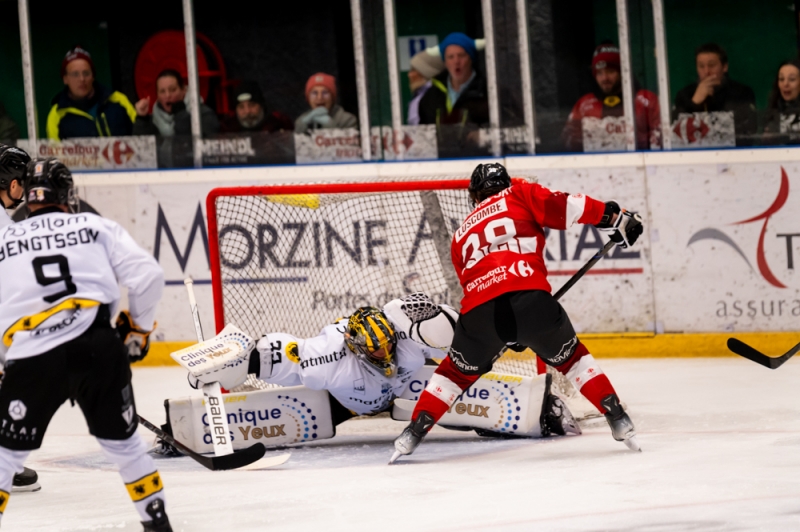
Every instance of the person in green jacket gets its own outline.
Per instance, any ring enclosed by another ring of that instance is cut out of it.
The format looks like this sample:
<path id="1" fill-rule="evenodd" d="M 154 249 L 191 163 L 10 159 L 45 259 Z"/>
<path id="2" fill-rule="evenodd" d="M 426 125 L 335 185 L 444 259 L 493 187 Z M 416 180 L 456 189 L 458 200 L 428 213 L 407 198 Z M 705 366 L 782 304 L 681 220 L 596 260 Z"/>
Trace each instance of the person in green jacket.
<path id="1" fill-rule="evenodd" d="M 124 136 L 131 135 L 133 124 L 136 119 L 136 111 L 126 96 L 119 92 L 108 89 L 95 80 L 95 70 L 90 53 L 77 45 L 66 54 L 62 63 L 61 72 L 65 88 L 54 97 L 47 121 L 47 138 L 54 140 L 79 137 Z"/>

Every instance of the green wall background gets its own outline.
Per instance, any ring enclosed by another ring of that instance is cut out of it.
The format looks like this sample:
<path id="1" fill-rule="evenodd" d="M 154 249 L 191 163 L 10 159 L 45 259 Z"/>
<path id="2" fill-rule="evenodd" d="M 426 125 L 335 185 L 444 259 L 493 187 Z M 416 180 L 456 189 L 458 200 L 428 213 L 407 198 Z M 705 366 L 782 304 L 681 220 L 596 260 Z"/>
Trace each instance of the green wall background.
<path id="1" fill-rule="evenodd" d="M 53 96 L 64 88 L 60 73 L 61 63 L 65 54 L 72 46 L 79 44 L 90 52 L 96 69 L 96 80 L 110 87 L 111 79 L 108 33 L 103 22 L 72 22 L 67 26 L 61 25 L 56 21 L 40 20 L 33 14 L 31 32 L 39 137 L 46 137 L 46 120 Z M 19 127 L 22 139 L 28 137 L 25 110 L 19 27 L 16 3 L 4 2 L 3 6 L 6 16 L 0 17 L 0 99 L 4 104 L 9 114 Z"/>
<path id="2" fill-rule="evenodd" d="M 728 52 L 730 77 L 751 86 L 755 92 L 759 109 L 765 108 L 769 93 L 780 62 L 797 56 L 797 34 L 794 5 L 790 0 L 665 0 L 665 17 L 671 99 L 682 88 L 696 80 L 694 50 L 703 43 L 716 42 Z M 629 1 L 629 19 L 634 73 L 646 88 L 657 92 L 651 2 L 647 0 Z M 617 39 L 615 0 L 594 0 L 595 29 L 598 40 L 608 37 Z"/>
<path id="3" fill-rule="evenodd" d="M 716 41 L 729 52 L 731 77 L 751 86 L 755 91 L 759 108 L 764 108 L 779 62 L 797 55 L 797 34 L 794 7 L 792 0 L 666 0 L 665 4 L 671 96 L 695 79 L 694 49 L 703 42 Z M 64 87 L 59 74 L 62 57 L 72 45 L 81 44 L 92 53 L 99 82 L 111 85 L 108 29 L 103 20 L 85 18 L 65 24 L 54 17 L 34 13 L 32 32 L 37 111 L 40 136 L 44 136 L 46 119 L 52 97 Z M 463 0 L 398 0 L 395 5 L 398 36 L 436 34 L 440 40 L 453 31 L 467 31 L 469 17 Z M 0 99 L 18 125 L 23 137 L 27 136 L 24 102 L 18 20 L 16 2 L 1 0 L 5 16 L 0 19 Z M 643 86 L 653 91 L 657 91 L 651 5 L 650 0 L 629 0 L 629 15 L 634 73 Z M 373 123 L 390 124 L 385 58 L 380 53 L 383 49 L 382 16 L 366 23 L 373 27 L 373 41 L 366 44 L 372 51 L 371 71 L 378 74 L 370 81 L 373 100 L 371 111 Z M 596 40 L 610 38 L 617 41 L 615 0 L 591 0 Z M 410 96 L 406 77 L 404 73 L 401 78 L 404 115 Z M 583 2 L 575 2 L 577 12 Z"/>

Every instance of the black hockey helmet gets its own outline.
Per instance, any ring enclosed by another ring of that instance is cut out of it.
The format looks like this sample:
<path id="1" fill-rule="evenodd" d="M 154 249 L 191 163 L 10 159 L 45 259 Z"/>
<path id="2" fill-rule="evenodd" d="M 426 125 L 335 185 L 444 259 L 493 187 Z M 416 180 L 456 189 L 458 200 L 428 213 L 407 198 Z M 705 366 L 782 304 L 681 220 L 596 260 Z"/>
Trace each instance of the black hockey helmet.
<path id="1" fill-rule="evenodd" d="M 511 179 L 507 171 L 504 166 L 498 163 L 490 163 L 488 164 L 478 164 L 472 174 L 468 190 L 471 198 L 474 203 L 478 203 L 502 190 L 511 186 Z"/>
<path id="2" fill-rule="evenodd" d="M 0 189 L 7 190 L 13 180 L 17 180 L 22 186 L 25 178 L 27 165 L 31 160 L 28 154 L 22 149 L 4 144 L 0 144 Z"/>
<path id="3" fill-rule="evenodd" d="M 27 176 L 24 183 L 25 195 L 28 204 L 51 204 L 68 206 L 71 212 L 77 212 L 78 199 L 71 172 L 58 158 L 40 158 L 29 162 L 27 169 Z"/>

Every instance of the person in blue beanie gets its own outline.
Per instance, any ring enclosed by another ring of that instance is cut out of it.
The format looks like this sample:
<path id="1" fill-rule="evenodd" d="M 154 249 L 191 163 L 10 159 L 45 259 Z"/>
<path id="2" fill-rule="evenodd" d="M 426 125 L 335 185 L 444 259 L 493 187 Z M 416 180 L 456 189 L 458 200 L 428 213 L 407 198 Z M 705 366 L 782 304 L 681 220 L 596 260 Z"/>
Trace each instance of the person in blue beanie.
<path id="1" fill-rule="evenodd" d="M 489 119 L 486 80 L 475 68 L 478 50 L 473 39 L 462 33 L 456 32 L 447 36 L 439 45 L 445 65 L 445 71 L 432 79 L 432 87 L 425 94 L 419 104 L 420 124 L 436 124 L 439 135 L 440 156 L 450 156 L 467 155 L 464 150 L 471 151 L 469 139 L 476 136 L 467 134 L 489 123 Z M 452 153 L 442 153 L 451 151 L 456 150 Z"/>

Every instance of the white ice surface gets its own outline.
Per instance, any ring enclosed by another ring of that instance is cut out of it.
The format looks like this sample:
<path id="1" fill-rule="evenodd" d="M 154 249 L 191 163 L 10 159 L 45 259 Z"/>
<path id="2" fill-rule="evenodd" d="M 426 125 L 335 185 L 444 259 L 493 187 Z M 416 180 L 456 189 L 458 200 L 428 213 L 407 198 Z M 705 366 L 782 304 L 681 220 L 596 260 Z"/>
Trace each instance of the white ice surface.
<path id="1" fill-rule="evenodd" d="M 643 453 L 634 453 L 612 439 L 604 420 L 586 429 L 583 436 L 541 440 L 486 440 L 473 435 L 436 428 L 411 457 L 387 467 L 393 440 L 404 424 L 386 419 L 354 420 L 341 425 L 335 439 L 293 448 L 290 461 L 277 469 L 253 472 L 209 472 L 188 458 L 160 459 L 157 463 L 166 487 L 167 507 L 175 531 L 403 531 L 538 530 L 644 532 L 687 531 L 800 530 L 800 360 L 793 360 L 774 372 L 741 359 L 600 360 L 636 422 Z M 31 455 L 28 464 L 39 472 L 42 492 L 12 495 L 2 521 L 2 531 L 141 530 L 138 517 L 113 466 L 102 457 L 98 445 L 88 436 L 79 409 L 66 405 L 56 414 L 41 449 Z M 189 395 L 183 371 L 176 368 L 143 368 L 134 370 L 134 388 L 140 413 L 152 421 L 163 423 L 163 398 Z"/>

